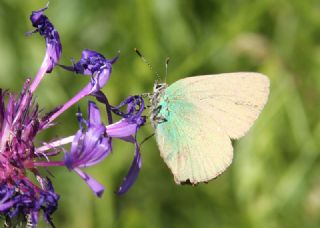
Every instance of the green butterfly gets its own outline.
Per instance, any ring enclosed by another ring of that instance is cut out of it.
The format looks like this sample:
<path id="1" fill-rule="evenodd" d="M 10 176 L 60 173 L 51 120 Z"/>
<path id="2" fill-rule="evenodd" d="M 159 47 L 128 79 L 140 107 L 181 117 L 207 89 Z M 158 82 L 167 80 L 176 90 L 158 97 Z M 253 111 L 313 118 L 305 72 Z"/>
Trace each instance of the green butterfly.
<path id="1" fill-rule="evenodd" d="M 264 75 L 257 73 L 227 73 L 223 74 L 198 76 L 181 79 L 169 86 L 164 83 L 156 83 L 154 86 L 154 92 L 150 98 L 151 108 L 151 114 L 150 118 L 155 131 L 156 140 L 160 150 L 160 154 L 172 172 L 176 183 L 186 183 L 196 184 L 200 182 L 206 182 L 216 177 L 225 171 L 227 167 L 231 164 L 233 156 L 233 148 L 231 143 L 231 139 L 237 139 L 245 135 L 259 115 L 267 101 L 269 93 L 269 79 Z"/>

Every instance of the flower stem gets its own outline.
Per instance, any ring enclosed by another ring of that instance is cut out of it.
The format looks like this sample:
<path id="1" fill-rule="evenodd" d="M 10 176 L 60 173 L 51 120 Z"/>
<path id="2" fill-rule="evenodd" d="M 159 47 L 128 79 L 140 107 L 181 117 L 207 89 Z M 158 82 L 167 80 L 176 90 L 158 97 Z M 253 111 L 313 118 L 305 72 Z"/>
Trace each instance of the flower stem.
<path id="1" fill-rule="evenodd" d="M 47 121 L 47 123 L 44 127 L 44 128 L 65 111 L 80 100 L 86 96 L 90 94 L 92 87 L 92 86 L 90 83 L 86 86 L 71 99 L 59 108 L 55 113 L 51 115 Z"/>
<path id="2" fill-rule="evenodd" d="M 33 93 L 36 89 L 37 87 L 40 83 L 46 73 L 47 69 L 48 69 L 50 60 L 50 57 L 47 53 L 44 58 L 41 66 L 35 78 L 30 87 L 30 92 Z"/>
<path id="3" fill-rule="evenodd" d="M 72 136 L 66 137 L 50 143 L 45 144 L 45 145 L 40 147 L 35 150 L 35 153 L 40 153 L 45 151 L 51 149 L 67 144 L 72 142 L 74 138 L 73 134 Z"/>
<path id="4" fill-rule="evenodd" d="M 36 166 L 38 167 L 42 166 L 41 167 L 58 166 L 63 166 L 66 164 L 62 161 L 52 161 L 50 162 L 45 161 L 41 162 L 34 162 L 32 163 L 35 168 Z"/>

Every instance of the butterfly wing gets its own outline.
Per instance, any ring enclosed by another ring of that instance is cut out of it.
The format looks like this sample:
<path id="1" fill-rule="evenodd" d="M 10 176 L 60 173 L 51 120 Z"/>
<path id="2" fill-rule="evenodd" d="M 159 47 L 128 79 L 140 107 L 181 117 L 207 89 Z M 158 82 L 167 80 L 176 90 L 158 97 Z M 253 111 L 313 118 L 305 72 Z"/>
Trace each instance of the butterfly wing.
<path id="1" fill-rule="evenodd" d="M 258 116 L 267 100 L 269 92 L 269 81 L 267 77 L 261 74 L 255 73 L 230 73 L 226 74 L 210 75 L 185 78 L 174 83 L 165 90 L 159 102 L 161 109 L 159 115 L 163 120 L 156 125 L 156 139 L 159 146 L 161 155 L 173 174 L 177 183 L 189 181 L 192 183 L 205 182 L 219 175 L 230 165 L 233 156 L 230 138 L 234 139 L 243 136 L 248 130 Z"/>
<path id="2" fill-rule="evenodd" d="M 208 75 L 186 78 L 176 82 L 169 87 L 170 96 L 177 97 L 185 96 L 189 101 L 199 107 L 205 107 L 206 111 L 229 136 L 230 138 L 235 139 L 242 137 L 249 129 L 257 118 L 264 106 L 268 98 L 269 92 L 269 79 L 264 75 L 257 73 L 224 73 L 226 74 Z"/>
<path id="3" fill-rule="evenodd" d="M 158 124 L 155 131 L 156 139 L 160 149 L 160 153 L 164 160 L 171 170 L 175 178 L 176 183 L 188 182 L 195 184 L 201 182 L 208 181 L 223 172 L 231 163 L 233 154 L 231 142 L 227 134 L 207 115 L 203 115 L 202 110 L 199 110 L 191 104 L 180 100 L 179 104 L 175 103 L 173 108 L 172 103 L 168 104 L 169 114 L 164 122 Z"/>

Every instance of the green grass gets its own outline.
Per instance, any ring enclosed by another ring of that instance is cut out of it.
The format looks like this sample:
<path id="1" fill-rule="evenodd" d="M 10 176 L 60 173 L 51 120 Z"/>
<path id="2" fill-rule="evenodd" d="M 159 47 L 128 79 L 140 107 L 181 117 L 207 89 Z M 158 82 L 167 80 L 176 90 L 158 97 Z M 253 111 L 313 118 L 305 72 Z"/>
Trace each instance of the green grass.
<path id="1" fill-rule="evenodd" d="M 57 0 L 51 2 L 47 14 L 60 33 L 63 46 L 63 55 L 61 63 L 68 64 L 71 57 L 79 58 L 81 51 L 86 48 L 97 50 L 110 59 L 121 49 L 121 57 L 114 67 L 111 79 L 104 90 L 112 103 L 117 104 L 127 96 L 151 91 L 155 77 L 134 53 L 133 48 L 137 47 L 152 64 L 155 70 L 164 76 L 165 68 L 164 62 L 167 55 L 171 58 L 167 80 L 170 84 L 180 78 L 193 75 L 243 71 L 256 71 L 268 75 L 271 81 L 271 95 L 265 109 L 248 135 L 235 143 L 235 154 L 233 163 L 229 169 L 217 179 L 196 187 L 175 185 L 172 175 L 160 157 L 154 138 L 142 146 L 143 166 L 138 180 L 132 189 L 123 197 L 118 197 L 114 193 L 128 169 L 133 156 L 133 146 L 122 142 L 115 142 L 113 154 L 101 164 L 87 170 L 107 187 L 103 198 L 98 200 L 80 178 L 62 168 L 54 168 L 53 182 L 61 196 L 59 208 L 54 217 L 57 227 L 256 227 L 320 227 L 320 221 L 320 146 L 320 124 L 319 120 L 320 92 L 320 2 L 315 0 L 306 1 L 296 0 L 260 0 L 208 1 L 187 0 L 183 1 L 159 0 L 110 1 L 86 0 L 71 1 Z M 41 63 L 44 52 L 44 42 L 39 36 L 25 37 L 23 33 L 32 29 L 28 19 L 30 12 L 45 5 L 47 1 L 32 1 L 3 0 L 0 4 L 0 86 L 18 92 L 27 76 L 34 76 Z M 38 102 L 46 111 L 68 100 L 88 79 L 56 69 L 53 74 L 47 76 L 36 93 Z M 58 136 L 67 136 L 74 133 L 78 127 L 74 114 L 78 107 L 74 107 L 57 121 L 61 123 L 39 136 L 39 142 Z M 153 132 L 149 124 L 139 134 L 140 141 Z M 79 104 L 85 110 L 86 100 Z"/>

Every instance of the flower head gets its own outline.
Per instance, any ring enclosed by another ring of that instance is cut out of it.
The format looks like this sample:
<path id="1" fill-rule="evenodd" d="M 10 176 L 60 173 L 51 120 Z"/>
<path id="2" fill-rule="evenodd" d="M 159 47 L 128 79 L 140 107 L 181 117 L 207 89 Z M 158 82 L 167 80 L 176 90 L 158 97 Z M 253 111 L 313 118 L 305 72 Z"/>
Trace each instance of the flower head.
<path id="1" fill-rule="evenodd" d="M 53 69 L 59 61 L 61 57 L 62 51 L 62 47 L 59 35 L 57 31 L 46 15 L 44 15 L 44 11 L 49 8 L 47 4 L 47 6 L 37 11 L 33 11 L 30 17 L 32 24 L 36 29 L 32 32 L 28 32 L 27 35 L 29 35 L 38 32 L 41 36 L 45 38 L 46 44 L 46 52 L 41 66 L 33 82 L 30 87 L 30 91 L 33 93 L 46 73 L 51 73 Z"/>
<path id="2" fill-rule="evenodd" d="M 89 102 L 88 109 L 89 116 L 87 121 L 82 118 L 82 114 L 78 113 L 78 118 L 81 125 L 80 129 L 74 137 L 72 143 L 70 152 L 65 153 L 64 161 L 69 170 L 75 171 L 89 186 L 93 190 L 97 196 L 101 196 L 105 188 L 97 181 L 80 169 L 98 164 L 108 156 L 112 150 L 111 139 L 114 138 L 118 138 L 129 142 L 135 144 L 135 150 L 134 159 L 127 175 L 120 187 L 118 193 L 123 194 L 130 188 L 136 179 L 141 168 L 141 157 L 139 147 L 135 137 L 138 130 L 145 122 L 145 117 L 141 115 L 144 108 L 144 100 L 139 96 L 133 96 L 128 98 L 118 106 L 111 109 L 123 118 L 117 122 L 106 126 L 101 122 L 100 111 L 94 102 Z M 124 107 L 122 106 L 127 105 L 127 112 L 121 112 L 119 108 Z"/>
<path id="3" fill-rule="evenodd" d="M 32 102 L 32 95 L 25 89 L 24 89 L 18 97 L 6 91 L 0 90 L 0 114 L 1 112 L 0 119 L 0 160 L 1 164 L 0 169 L 0 182 L 15 182 L 21 179 L 25 174 L 24 168 L 28 165 L 28 160 L 33 160 L 36 156 L 34 152 L 34 146 L 33 141 L 35 136 L 41 129 L 39 124 L 40 120 L 38 110 L 38 106 Z M 29 84 L 29 80 L 26 81 L 26 88 Z"/>
<path id="4" fill-rule="evenodd" d="M 69 101 L 45 115 L 42 115 L 39 110 L 38 105 L 33 99 L 33 94 L 43 78 L 45 74 L 51 72 L 60 59 L 61 53 L 61 47 L 59 35 L 50 21 L 44 14 L 46 7 L 37 11 L 33 11 L 30 18 L 33 26 L 37 28 L 34 32 L 38 32 L 45 38 L 47 50 L 42 64 L 34 80 L 28 78 L 20 94 L 16 95 L 0 89 L 0 214 L 5 216 L 8 220 L 19 215 L 23 215 L 24 222 L 29 222 L 33 227 L 37 224 L 39 211 L 42 211 L 46 221 L 53 226 L 50 216 L 56 210 L 59 197 L 55 192 L 49 178 L 41 176 L 40 168 L 54 166 L 66 166 L 70 169 L 76 170 L 84 179 L 89 179 L 78 167 L 84 167 L 84 161 L 89 166 L 99 161 L 98 155 L 105 156 L 104 153 L 111 151 L 110 139 L 103 138 L 105 131 L 105 127 L 101 122 L 99 125 L 99 113 L 94 111 L 94 107 L 90 109 L 90 120 L 87 125 L 86 129 L 82 127 L 76 135 L 71 137 L 80 140 L 84 140 L 83 143 L 87 150 L 92 151 L 87 156 L 77 160 L 71 160 L 72 156 L 66 156 L 66 161 L 51 161 L 55 156 L 59 155 L 62 150 L 60 146 L 72 141 L 66 139 L 60 140 L 58 144 L 51 143 L 43 143 L 44 146 L 37 148 L 34 142 L 38 133 L 52 126 L 52 122 L 72 105 L 84 97 L 90 94 L 86 88 L 93 88 L 88 86 L 83 89 Z M 94 91 L 99 93 L 99 89 L 105 85 L 111 73 L 111 62 L 104 60 L 108 63 L 101 67 L 101 74 L 98 81 L 103 80 L 103 83 L 98 83 Z M 79 155 L 79 151 L 73 144 L 71 152 L 73 154 Z M 29 179 L 28 174 L 33 174 L 37 181 L 35 183 Z M 86 180 L 93 186 L 94 180 Z M 92 85 L 91 81 L 88 85 Z"/>
<path id="5" fill-rule="evenodd" d="M 87 49 L 83 50 L 82 55 L 80 59 L 77 63 L 74 63 L 72 68 L 69 68 L 70 70 L 75 72 L 79 74 L 88 75 L 92 76 L 92 75 L 100 73 L 103 69 L 108 68 L 110 68 L 110 65 L 116 62 L 118 58 L 118 55 L 114 58 L 109 60 L 107 59 L 101 54 L 95 51 Z"/>
<path id="6" fill-rule="evenodd" d="M 51 224 L 51 214 L 56 210 L 59 197 L 55 192 L 49 179 L 41 177 L 37 168 L 33 165 L 33 161 L 41 156 L 35 152 L 34 140 L 37 133 L 43 129 L 40 123 L 42 119 L 39 114 L 38 106 L 32 99 L 32 95 L 28 89 L 30 83 L 30 79 L 28 79 L 22 92 L 17 96 L 6 91 L 0 90 L 0 212 L 6 215 L 7 218 L 11 218 L 20 214 L 28 215 L 31 219 L 32 224 L 37 224 L 39 211 L 43 211 L 44 217 Z M 39 185 L 33 183 L 26 177 L 27 169 L 37 177 Z"/>
<path id="7" fill-rule="evenodd" d="M 91 83 L 87 87 L 87 93 L 92 94 L 97 92 L 108 82 L 110 74 L 111 74 L 112 66 L 118 59 L 119 55 L 112 59 L 107 59 L 101 54 L 95 51 L 86 49 L 82 53 L 82 55 L 80 59 L 77 63 L 73 63 L 73 66 L 59 65 L 63 68 L 67 70 L 72 71 L 78 74 L 86 75 L 91 76 Z"/>
<path id="8" fill-rule="evenodd" d="M 145 122 L 145 118 L 142 114 L 144 107 L 144 102 L 141 96 L 130 96 L 118 106 L 111 106 L 101 90 L 108 82 L 112 69 L 112 65 L 119 58 L 107 59 L 100 53 L 87 49 L 82 52 L 81 60 L 71 66 L 59 65 L 65 69 L 80 74 L 89 75 L 90 79 L 87 85 L 68 101 L 47 114 L 43 115 L 33 97 L 34 92 L 46 74 L 51 72 L 58 63 L 62 50 L 59 35 L 53 25 L 44 13 L 48 6 L 37 11 L 33 11 L 30 17 L 32 24 L 46 41 L 46 53 L 40 69 L 34 79 L 28 78 L 20 94 L 16 95 L 0 88 L 0 212 L 10 224 L 11 218 L 20 216 L 24 218 L 23 222 L 34 228 L 38 222 L 38 216 L 41 211 L 47 222 L 53 226 L 51 216 L 57 208 L 59 197 L 55 192 L 50 180 L 40 172 L 42 167 L 48 168 L 52 166 L 64 166 L 69 170 L 75 172 L 85 181 L 99 198 L 104 191 L 104 187 L 100 183 L 83 171 L 83 169 L 97 164 L 104 160 L 112 152 L 112 139 L 117 138 L 132 143 L 135 149 L 134 158 L 128 173 L 118 190 L 118 194 L 123 194 L 131 187 L 138 175 L 141 165 L 141 156 L 139 147 L 136 137 L 138 131 Z M 88 109 L 88 117 L 86 121 L 80 112 L 77 114 L 80 125 L 80 129 L 74 135 L 48 142 L 44 142 L 39 147 L 34 143 L 38 133 L 53 126 L 53 121 L 73 105 L 89 94 L 105 105 L 109 124 L 103 123 L 98 106 L 93 102 L 89 100 Z M 122 117 L 118 122 L 112 123 L 112 113 Z M 70 142 L 71 146 L 69 150 L 62 147 Z M 122 107 L 126 107 L 126 111 L 121 111 Z M 35 178 L 29 178 L 31 174 Z"/>
<path id="9" fill-rule="evenodd" d="M 42 179 L 43 187 L 45 189 L 37 188 L 31 183 L 27 180 L 23 179 L 11 185 L 4 184 L 0 184 L 0 211 L 5 214 L 10 218 L 14 217 L 20 214 L 28 215 L 29 223 L 34 225 L 38 223 L 38 216 L 40 209 L 43 213 L 46 221 L 53 226 L 51 216 L 57 208 L 57 204 L 59 197 L 54 191 L 53 187 L 49 179 Z"/>

